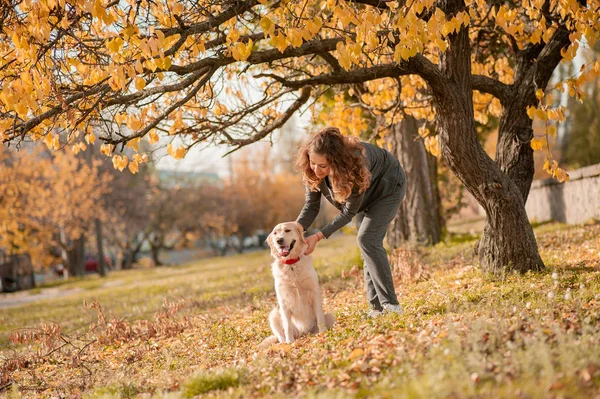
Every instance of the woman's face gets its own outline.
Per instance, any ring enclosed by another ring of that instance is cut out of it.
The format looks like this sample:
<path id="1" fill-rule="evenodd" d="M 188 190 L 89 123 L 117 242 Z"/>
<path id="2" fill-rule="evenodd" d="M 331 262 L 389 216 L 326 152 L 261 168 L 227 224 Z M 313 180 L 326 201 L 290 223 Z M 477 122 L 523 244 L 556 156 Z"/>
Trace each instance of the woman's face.
<path id="1" fill-rule="evenodd" d="M 324 155 L 311 152 L 309 152 L 310 167 L 317 177 L 317 178 L 322 179 L 330 174 L 330 166 L 327 159 Z"/>

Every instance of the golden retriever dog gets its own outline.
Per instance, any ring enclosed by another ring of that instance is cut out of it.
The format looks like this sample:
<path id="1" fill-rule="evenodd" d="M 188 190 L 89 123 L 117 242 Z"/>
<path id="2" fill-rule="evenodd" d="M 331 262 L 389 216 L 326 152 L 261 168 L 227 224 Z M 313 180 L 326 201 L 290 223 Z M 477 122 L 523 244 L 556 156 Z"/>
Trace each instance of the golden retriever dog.
<path id="1" fill-rule="evenodd" d="M 323 309 L 322 297 L 317 275 L 312 265 L 312 258 L 304 254 L 307 247 L 304 237 L 302 226 L 296 222 L 279 223 L 267 237 L 267 242 L 270 247 L 273 258 L 272 269 L 277 300 L 277 305 L 271 312 L 269 317 L 270 325 L 275 337 L 268 337 L 263 343 L 277 339 L 280 343 L 292 343 L 301 336 L 311 333 L 324 332 L 333 326 L 335 318 L 331 313 L 324 314 Z"/>

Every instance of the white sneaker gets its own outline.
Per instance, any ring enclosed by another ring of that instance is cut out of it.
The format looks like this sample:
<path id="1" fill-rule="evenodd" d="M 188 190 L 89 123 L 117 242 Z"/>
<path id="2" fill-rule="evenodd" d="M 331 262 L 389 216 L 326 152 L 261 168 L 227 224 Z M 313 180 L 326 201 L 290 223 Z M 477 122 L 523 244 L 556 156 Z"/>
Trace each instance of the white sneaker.
<path id="1" fill-rule="evenodd" d="M 384 314 L 384 311 L 376 310 L 377 309 L 373 309 L 369 311 L 367 315 L 368 318 L 376 318 Z"/>
<path id="2" fill-rule="evenodd" d="M 395 313 L 399 315 L 401 315 L 403 314 L 403 310 L 401 306 L 402 305 L 396 304 L 398 305 L 389 304 L 385 304 L 381 306 L 383 306 L 385 314 L 386 313 Z"/>

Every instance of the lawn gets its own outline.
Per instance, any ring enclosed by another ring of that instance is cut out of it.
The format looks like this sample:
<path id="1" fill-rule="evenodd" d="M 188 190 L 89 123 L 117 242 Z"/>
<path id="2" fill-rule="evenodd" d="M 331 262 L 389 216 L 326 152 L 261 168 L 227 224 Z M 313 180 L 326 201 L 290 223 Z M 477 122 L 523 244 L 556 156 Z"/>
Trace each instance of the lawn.
<path id="1" fill-rule="evenodd" d="M 266 316 L 275 303 L 267 251 L 223 258 L 212 258 L 182 266 L 114 272 L 104 279 L 88 278 L 48 288 L 64 292 L 56 297 L 0 310 L 0 396 L 113 398 L 132 397 L 183 398 L 198 396 L 234 397 L 405 398 L 469 397 L 494 398 L 594 397 L 600 395 L 600 223 L 575 226 L 548 224 L 534 228 L 546 267 L 545 272 L 503 276 L 499 281 L 480 274 L 472 254 L 473 236 L 452 237 L 437 246 L 412 252 L 429 271 L 427 279 L 414 283 L 396 283 L 405 316 L 389 315 L 375 319 L 365 319 L 366 308 L 361 275 L 349 271 L 361 261 L 352 236 L 342 236 L 322 242 L 314 256 L 325 299 L 325 310 L 335 313 L 338 322 L 326 333 L 302 338 L 292 345 L 280 344 L 260 349 L 259 343 L 270 333 Z"/>

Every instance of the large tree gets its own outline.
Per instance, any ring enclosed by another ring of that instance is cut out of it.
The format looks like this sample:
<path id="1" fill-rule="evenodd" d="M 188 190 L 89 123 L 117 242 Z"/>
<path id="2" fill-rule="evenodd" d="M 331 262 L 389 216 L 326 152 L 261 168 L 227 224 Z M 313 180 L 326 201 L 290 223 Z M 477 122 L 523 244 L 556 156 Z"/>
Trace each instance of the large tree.
<path id="1" fill-rule="evenodd" d="M 598 37 L 598 1 L 532 0 L 524 2 L 472 0 L 414 1 L 359 0 L 223 1 L 133 1 L 14 0 L 2 4 L 0 23 L 2 27 L 0 78 L 0 130 L 4 142 L 10 143 L 25 139 L 44 140 L 49 147 L 58 146 L 58 132 L 76 143 L 95 139 L 98 131 L 104 155 L 112 156 L 116 167 L 136 170 L 142 158 L 116 154 L 126 145 L 136 149 L 142 137 L 156 143 L 160 134 L 179 137 L 169 148 L 169 153 L 179 159 L 190 145 L 219 142 L 239 148 L 265 138 L 304 106 L 331 86 L 353 89 L 352 85 L 372 82 L 374 87 L 389 87 L 373 93 L 376 101 L 395 98 L 409 78 L 412 85 L 425 87 L 435 110 L 436 135 L 444 160 L 486 211 L 488 223 L 479 246 L 479 257 L 484 269 L 492 272 L 538 270 L 544 267 L 524 207 L 533 174 L 532 146 L 538 148 L 542 140 L 533 137 L 532 116 L 546 120 L 561 118 L 561 111 L 544 109 L 545 89 L 555 67 L 563 58 L 572 59 L 583 36 L 591 43 Z M 488 107 L 501 113 L 496 159 L 492 160 L 482 149 L 474 129 L 479 96 L 488 96 Z M 550 161 L 547 170 L 563 179 L 565 173 Z M 567 86 L 577 95 L 576 79 Z M 396 122 L 392 106 L 389 123 Z"/>

